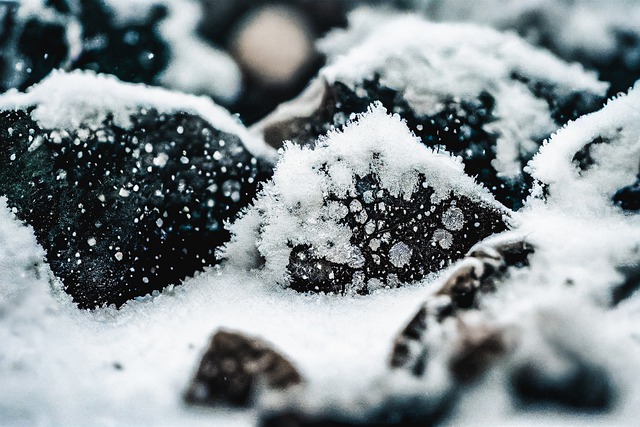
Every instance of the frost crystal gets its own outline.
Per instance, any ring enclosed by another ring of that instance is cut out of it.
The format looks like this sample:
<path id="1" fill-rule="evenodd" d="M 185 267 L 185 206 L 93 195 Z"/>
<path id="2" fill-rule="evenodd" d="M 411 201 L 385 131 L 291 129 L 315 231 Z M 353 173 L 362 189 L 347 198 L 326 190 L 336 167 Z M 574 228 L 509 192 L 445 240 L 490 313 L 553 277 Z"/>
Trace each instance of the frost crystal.
<path id="1" fill-rule="evenodd" d="M 508 212 L 485 190 L 464 174 L 461 164 L 447 154 L 436 153 L 421 145 L 398 116 L 389 116 L 379 104 L 346 126 L 343 132 L 335 131 L 320 139 L 314 149 L 289 144 L 285 148 L 272 181 L 267 184 L 252 207 L 231 228 L 233 239 L 221 252 L 228 262 L 242 267 L 260 267 L 270 280 L 300 291 L 350 293 L 368 293 L 370 283 L 376 289 L 419 280 L 428 273 L 439 270 L 460 257 L 477 241 L 506 227 L 503 216 Z M 477 226 L 465 221 L 464 217 L 475 218 Z M 351 171 L 345 178 L 344 170 Z M 449 231 L 442 230 L 443 224 Z"/>
<path id="2" fill-rule="evenodd" d="M 379 16 L 363 10 L 352 15 L 349 30 L 335 30 L 319 46 L 329 57 L 328 63 L 305 94 L 283 106 L 256 126 L 270 144 L 278 147 L 285 139 L 312 146 L 316 138 L 333 127 L 340 128 L 352 114 L 364 112 L 372 101 L 380 101 L 390 112 L 397 113 L 406 120 L 409 127 L 427 146 L 446 150 L 463 158 L 466 173 L 476 178 L 508 207 L 519 208 L 529 189 L 530 179 L 521 169 L 535 153 L 543 140 L 565 123 L 601 106 L 607 86 L 577 66 L 564 63 L 549 53 L 529 45 L 518 37 L 471 25 L 430 23 L 413 16 Z"/>

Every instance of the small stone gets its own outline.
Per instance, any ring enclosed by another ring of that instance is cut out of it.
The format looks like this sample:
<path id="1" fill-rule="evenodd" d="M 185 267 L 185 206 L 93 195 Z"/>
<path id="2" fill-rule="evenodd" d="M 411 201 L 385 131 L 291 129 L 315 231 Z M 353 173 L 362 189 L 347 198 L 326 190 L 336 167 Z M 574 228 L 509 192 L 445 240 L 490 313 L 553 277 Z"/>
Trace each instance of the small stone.
<path id="1" fill-rule="evenodd" d="M 210 345 L 203 357 L 191 384 L 184 397 L 189 404 L 210 405 L 229 404 L 243 406 L 250 405 L 260 392 L 277 391 L 281 392 L 303 383 L 303 378 L 294 366 L 283 356 L 274 350 L 266 343 L 256 338 L 251 338 L 239 333 L 222 330 L 217 332 L 212 338 Z"/>

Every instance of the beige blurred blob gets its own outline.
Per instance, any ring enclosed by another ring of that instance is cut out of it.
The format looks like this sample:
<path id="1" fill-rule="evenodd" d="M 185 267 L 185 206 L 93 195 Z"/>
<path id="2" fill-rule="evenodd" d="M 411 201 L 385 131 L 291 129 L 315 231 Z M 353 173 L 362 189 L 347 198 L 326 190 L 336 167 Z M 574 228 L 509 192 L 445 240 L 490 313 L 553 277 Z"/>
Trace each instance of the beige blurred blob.
<path id="1" fill-rule="evenodd" d="M 316 54 L 313 47 L 313 35 L 310 29 L 310 24 L 305 17 L 294 8 L 281 5 L 271 5 L 257 9 L 250 13 L 239 23 L 232 38 L 230 49 L 238 62 L 248 75 L 265 86 L 278 87 L 287 85 L 305 71 L 313 60 Z"/>

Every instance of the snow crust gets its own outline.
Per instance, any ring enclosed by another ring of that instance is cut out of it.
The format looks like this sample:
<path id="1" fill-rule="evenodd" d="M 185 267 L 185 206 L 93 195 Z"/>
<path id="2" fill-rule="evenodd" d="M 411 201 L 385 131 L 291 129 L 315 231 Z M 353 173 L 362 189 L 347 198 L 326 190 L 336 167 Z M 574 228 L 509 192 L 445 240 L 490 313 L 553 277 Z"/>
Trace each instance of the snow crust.
<path id="1" fill-rule="evenodd" d="M 266 184 L 253 205 L 231 227 L 232 239 L 220 253 L 229 263 L 246 268 L 257 267 L 258 260 L 265 258 L 261 273 L 267 282 L 273 281 L 283 285 L 288 283 L 287 268 L 293 246 L 308 245 L 317 251 L 318 256 L 339 264 L 360 267 L 364 260 L 359 249 L 350 243 L 352 231 L 339 221 L 346 216 L 345 210 L 358 211 L 363 208 L 357 200 L 352 201 L 349 208 L 337 202 L 327 202 L 328 195 L 333 194 L 340 198 L 355 194 L 356 179 L 372 174 L 379 178 L 380 186 L 392 195 L 408 200 L 424 185 L 435 189 L 431 202 L 436 203 L 448 197 L 451 192 L 481 201 L 498 210 L 506 210 L 489 192 L 464 173 L 461 160 L 446 153 L 437 153 L 421 144 L 398 115 L 388 115 L 386 109 L 379 104 L 373 104 L 367 113 L 357 116 L 341 130 L 335 130 L 317 141 L 316 147 L 301 147 L 291 143 L 285 145 L 271 181 Z M 407 254 L 402 247 L 397 247 L 391 256 L 399 265 L 406 264 Z M 457 229 L 459 217 L 455 213 L 446 221 L 450 228 Z M 420 174 L 425 177 L 424 182 L 420 181 Z"/>
<path id="2" fill-rule="evenodd" d="M 513 78 L 514 74 L 536 81 L 549 83 L 558 97 L 568 96 L 577 90 L 604 96 L 608 85 L 597 80 L 594 73 L 585 71 L 579 64 L 567 64 L 545 50 L 533 47 L 517 36 L 474 25 L 450 23 L 444 24 L 428 22 L 415 15 L 396 15 L 364 8 L 352 12 L 349 19 L 349 28 L 345 30 L 334 30 L 319 42 L 319 49 L 328 56 L 328 65 L 319 72 L 329 83 L 339 81 L 350 86 L 379 74 L 381 84 L 403 92 L 412 109 L 419 114 L 430 115 L 440 112 L 448 99 L 474 101 L 484 91 L 495 98 L 495 121 L 484 126 L 486 131 L 498 133 L 497 151 L 493 166 L 506 177 L 518 176 L 520 169 L 518 157 L 521 153 L 534 153 L 540 140 L 557 129 L 547 102 L 531 93 L 524 82 Z"/>
<path id="3" fill-rule="evenodd" d="M 575 213 L 606 215 L 614 215 L 620 210 L 612 203 L 612 198 L 616 191 L 634 182 L 640 168 L 640 85 L 636 85 L 629 93 L 610 100 L 606 106 L 599 111 L 583 116 L 561 129 L 546 142 L 529 165 L 533 177 L 540 182 L 534 194 L 542 194 L 542 184 L 548 193 L 549 203 Z M 577 157 L 585 149 L 590 164 L 584 166 L 587 170 L 581 170 Z"/>
<path id="4" fill-rule="evenodd" d="M 219 130 L 238 135 L 252 154 L 272 159 L 276 158 L 276 152 L 256 136 L 250 134 L 237 118 L 231 115 L 228 111 L 212 102 L 208 97 L 190 95 L 150 86 L 123 82 L 112 76 L 77 70 L 70 72 L 55 70 L 46 78 L 23 93 L 11 90 L 0 96 L 0 109 L 5 110 L 25 109 L 35 106 L 30 116 L 42 127 L 48 129 L 78 129 L 81 125 L 94 128 L 100 125 L 108 115 L 112 115 L 116 125 L 126 129 L 131 125 L 130 116 L 142 108 L 155 109 L 161 112 L 185 112 L 199 115 Z"/>

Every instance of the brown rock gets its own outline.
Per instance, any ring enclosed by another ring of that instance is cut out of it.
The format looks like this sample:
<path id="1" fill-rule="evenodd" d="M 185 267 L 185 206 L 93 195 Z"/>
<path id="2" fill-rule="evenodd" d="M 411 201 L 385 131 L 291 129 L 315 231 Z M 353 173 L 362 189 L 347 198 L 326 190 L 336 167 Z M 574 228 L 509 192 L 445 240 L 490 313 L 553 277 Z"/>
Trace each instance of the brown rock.
<path id="1" fill-rule="evenodd" d="M 212 337 L 210 345 L 203 357 L 193 380 L 185 395 L 185 399 L 188 403 L 205 405 L 228 404 L 243 406 L 250 404 L 260 391 L 269 390 L 276 390 L 281 391 L 302 383 L 303 379 L 297 370 L 286 358 L 275 351 L 266 343 L 256 338 L 251 338 L 236 332 L 221 330 Z"/>

